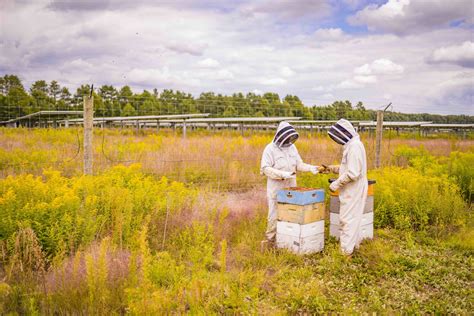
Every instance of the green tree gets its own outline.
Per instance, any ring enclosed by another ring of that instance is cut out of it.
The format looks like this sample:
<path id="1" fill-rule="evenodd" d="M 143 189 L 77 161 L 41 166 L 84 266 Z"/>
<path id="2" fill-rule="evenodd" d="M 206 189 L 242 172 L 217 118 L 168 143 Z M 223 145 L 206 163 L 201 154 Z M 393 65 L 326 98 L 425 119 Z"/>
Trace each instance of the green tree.
<path id="1" fill-rule="evenodd" d="M 49 110 L 53 109 L 53 104 L 51 100 L 48 95 L 48 84 L 43 80 L 39 80 L 34 82 L 30 88 L 30 93 L 34 100 L 35 105 L 33 106 L 39 110 Z"/>
<path id="2" fill-rule="evenodd" d="M 67 87 L 63 87 L 60 92 L 59 96 L 60 108 L 62 108 L 66 110 L 69 110 L 72 106 L 72 104 L 71 93 L 70 93 L 68 88 Z"/>
<path id="3" fill-rule="evenodd" d="M 15 87 L 24 90 L 24 88 L 22 84 L 20 78 L 15 75 L 8 75 L 8 74 L 0 78 L 0 94 L 7 95 L 9 92 L 11 88 Z"/>
<path id="4" fill-rule="evenodd" d="M 48 88 L 49 97 L 53 99 L 55 103 L 59 96 L 61 92 L 61 90 L 60 86 L 57 81 L 53 80 L 50 84 Z"/>
<path id="5" fill-rule="evenodd" d="M 237 110 L 232 106 L 234 105 L 229 105 L 225 110 L 223 114 L 224 117 L 234 117 L 238 115 Z"/>
<path id="6" fill-rule="evenodd" d="M 135 116 L 136 114 L 136 109 L 129 103 L 127 103 L 122 110 L 121 115 L 122 116 Z"/>
<path id="7" fill-rule="evenodd" d="M 125 104 L 131 102 L 133 97 L 133 92 L 130 87 L 126 85 L 121 88 L 118 94 L 119 100 L 120 102 Z"/>

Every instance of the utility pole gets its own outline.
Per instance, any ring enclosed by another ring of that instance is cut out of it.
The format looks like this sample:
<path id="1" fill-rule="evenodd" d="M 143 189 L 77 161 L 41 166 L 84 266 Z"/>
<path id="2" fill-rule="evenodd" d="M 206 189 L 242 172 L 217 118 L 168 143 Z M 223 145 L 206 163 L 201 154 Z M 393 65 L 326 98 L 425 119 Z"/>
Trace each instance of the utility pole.
<path id="1" fill-rule="evenodd" d="M 92 145 L 93 133 L 93 95 L 92 97 L 93 85 L 91 88 L 91 92 L 89 96 L 84 96 L 83 99 L 84 103 L 83 107 L 84 140 L 84 175 L 93 175 L 93 149 Z"/>
<path id="2" fill-rule="evenodd" d="M 384 110 L 378 110 L 377 113 L 376 137 L 375 161 L 375 168 L 380 168 L 381 164 L 381 146 L 382 142 L 383 122 L 383 117 L 384 113 L 392 103 L 389 103 L 385 108 Z"/>

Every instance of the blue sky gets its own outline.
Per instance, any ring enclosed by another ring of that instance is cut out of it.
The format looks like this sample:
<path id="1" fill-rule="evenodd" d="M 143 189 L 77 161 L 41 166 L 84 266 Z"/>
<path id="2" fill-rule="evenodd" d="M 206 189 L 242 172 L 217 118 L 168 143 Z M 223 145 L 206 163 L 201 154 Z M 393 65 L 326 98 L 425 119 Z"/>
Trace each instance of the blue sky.
<path id="1" fill-rule="evenodd" d="M 130 84 L 137 93 L 144 89 L 177 89 L 195 94 L 207 91 L 229 94 L 236 92 L 278 92 L 282 98 L 287 94 L 296 94 L 308 105 L 323 105 L 338 100 L 362 101 L 367 107 L 375 109 L 392 101 L 395 111 L 468 114 L 474 115 L 473 95 L 474 87 L 473 1 L 469 0 L 385 0 L 381 1 L 347 0 L 286 1 L 282 0 L 198 1 L 184 0 L 166 1 L 144 0 L 2 0 L 0 4 L 0 74 L 11 73 L 19 75 L 27 86 L 38 79 L 56 80 L 73 90 L 82 83 L 111 84 L 117 87 Z"/>

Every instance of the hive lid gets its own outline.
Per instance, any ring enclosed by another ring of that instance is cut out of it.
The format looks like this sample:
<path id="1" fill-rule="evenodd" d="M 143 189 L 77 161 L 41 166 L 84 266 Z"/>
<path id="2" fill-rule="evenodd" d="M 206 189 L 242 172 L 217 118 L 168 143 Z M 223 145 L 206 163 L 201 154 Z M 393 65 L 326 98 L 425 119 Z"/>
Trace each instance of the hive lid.
<path id="1" fill-rule="evenodd" d="M 369 185 L 377 183 L 376 182 L 376 180 L 370 179 L 368 179 L 368 183 Z M 335 181 L 337 179 L 333 178 L 331 178 L 327 180 L 329 181 L 327 182 L 331 183 Z"/>

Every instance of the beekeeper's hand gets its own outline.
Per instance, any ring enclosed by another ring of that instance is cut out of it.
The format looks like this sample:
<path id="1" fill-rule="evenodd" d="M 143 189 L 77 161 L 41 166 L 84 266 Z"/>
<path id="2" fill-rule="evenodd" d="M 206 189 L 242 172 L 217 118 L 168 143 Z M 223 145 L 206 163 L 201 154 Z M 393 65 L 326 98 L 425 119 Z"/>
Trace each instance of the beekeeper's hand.
<path id="1" fill-rule="evenodd" d="M 325 165 L 321 165 L 318 169 L 320 173 L 327 174 L 330 172 L 328 168 L 329 167 Z"/>
<path id="2" fill-rule="evenodd" d="M 322 168 L 319 166 L 311 166 L 309 171 L 315 175 L 319 173 L 319 171 L 320 173 L 319 168 Z"/>
<path id="3" fill-rule="evenodd" d="M 340 165 L 330 165 L 326 167 L 326 169 L 328 172 L 338 174 L 339 172 Z"/>
<path id="4" fill-rule="evenodd" d="M 318 172 L 321 173 L 325 173 L 326 169 L 326 166 L 322 165 L 323 166 L 317 166 Z"/>
<path id="5" fill-rule="evenodd" d="M 291 172 L 283 171 L 282 174 L 282 178 L 285 179 L 289 179 L 297 177 L 295 176 L 297 175 L 293 172 Z"/>
<path id="6" fill-rule="evenodd" d="M 338 180 L 334 181 L 330 184 L 329 189 L 332 192 L 337 192 L 335 191 L 339 190 L 339 188 L 340 186 L 338 181 L 336 181 Z"/>

